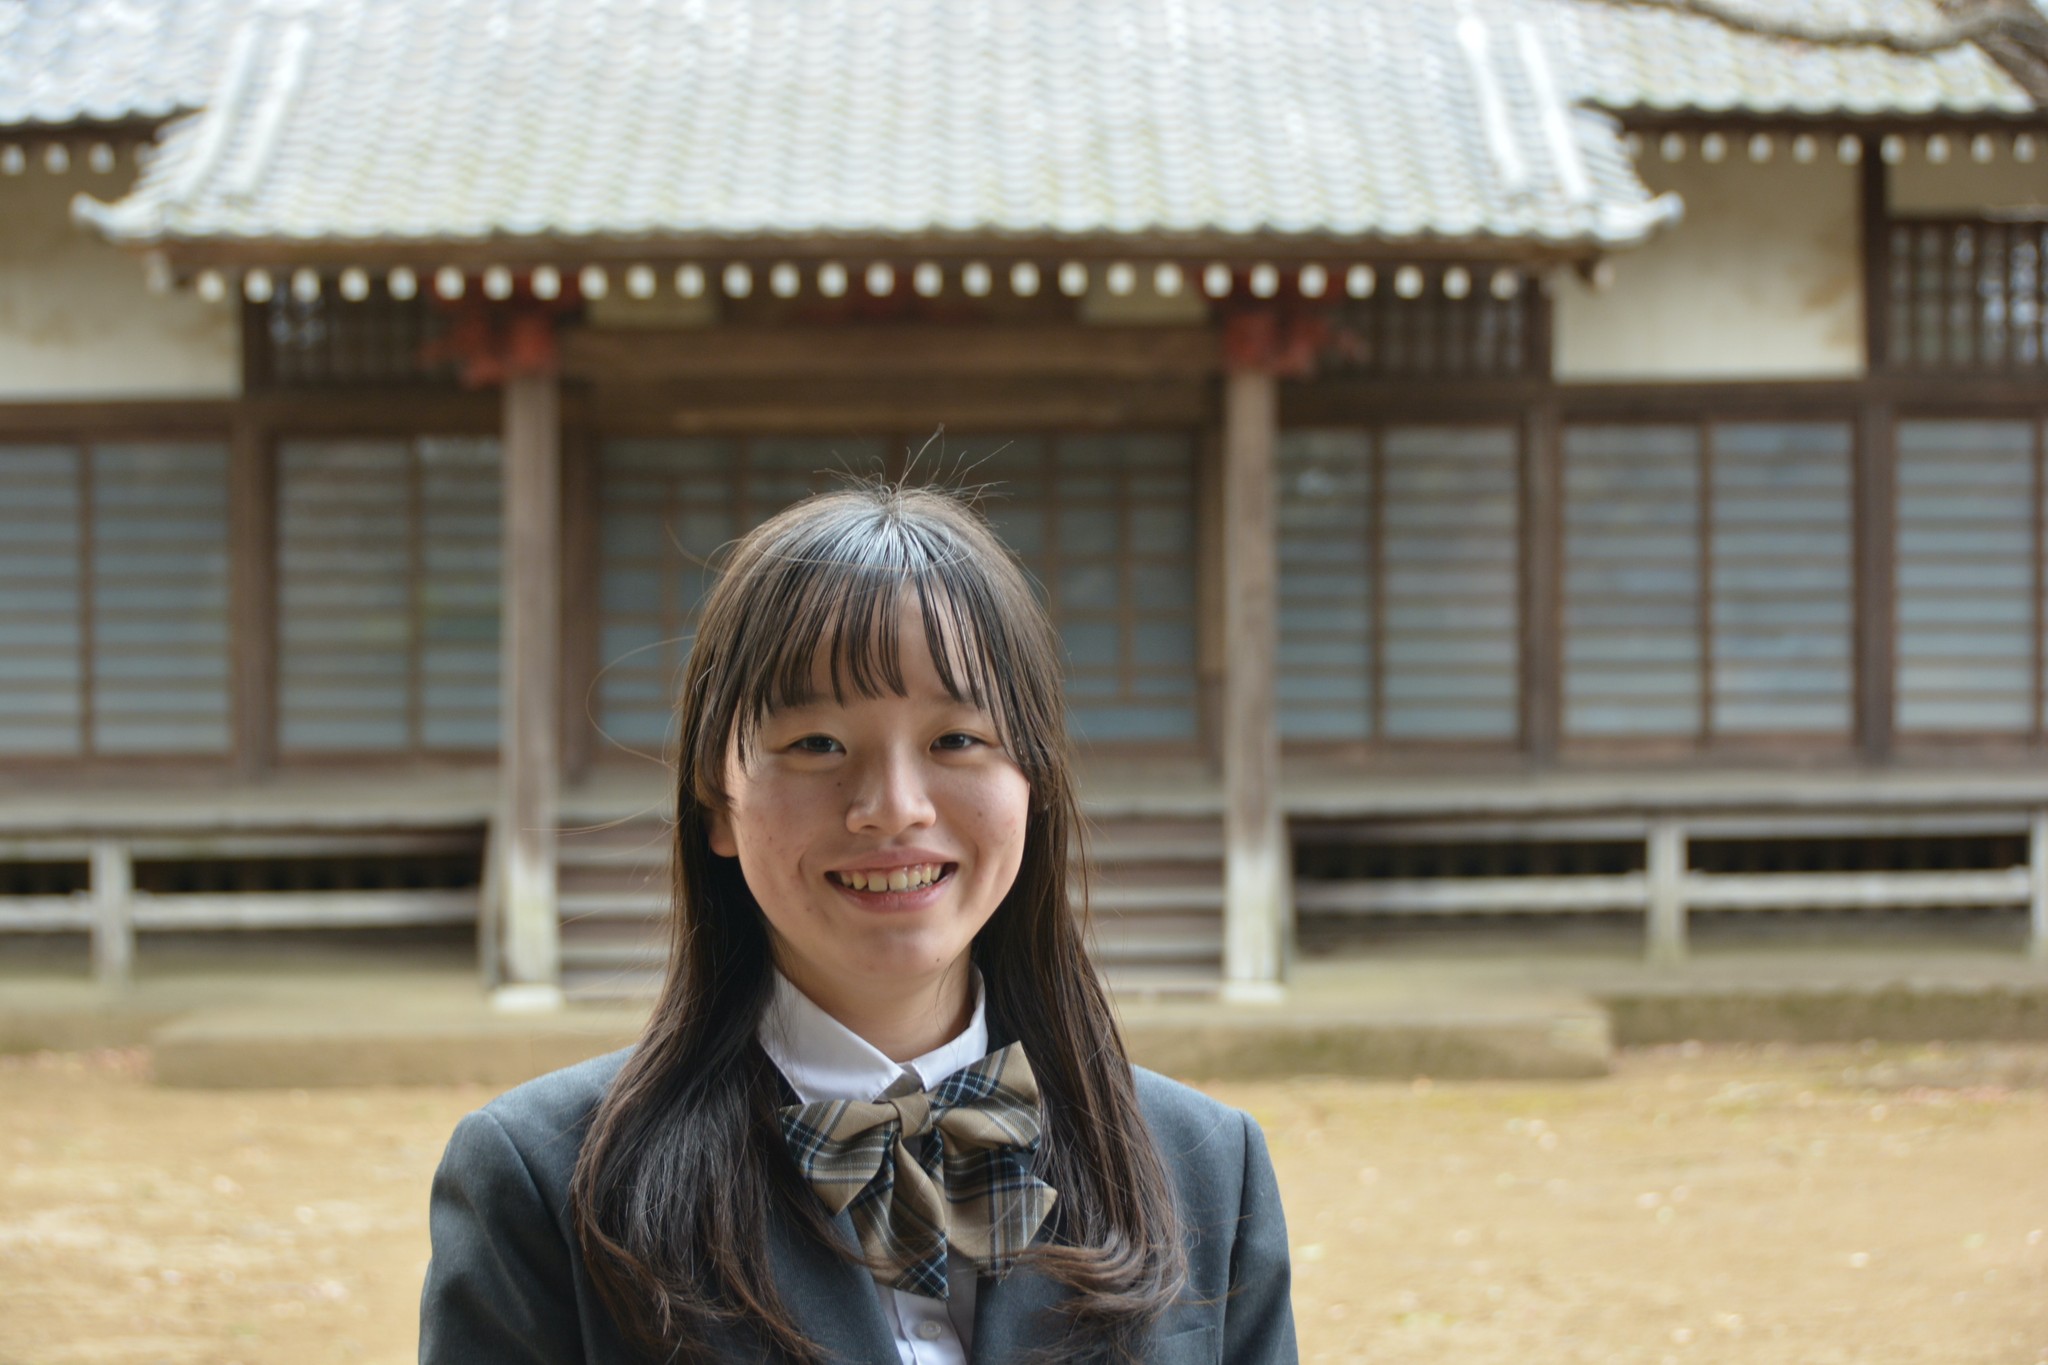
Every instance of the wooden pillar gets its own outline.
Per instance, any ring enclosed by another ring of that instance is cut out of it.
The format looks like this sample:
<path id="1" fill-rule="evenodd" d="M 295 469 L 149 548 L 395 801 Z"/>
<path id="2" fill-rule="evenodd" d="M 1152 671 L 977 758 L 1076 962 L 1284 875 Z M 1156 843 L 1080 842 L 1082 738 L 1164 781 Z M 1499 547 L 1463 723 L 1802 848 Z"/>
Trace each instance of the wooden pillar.
<path id="1" fill-rule="evenodd" d="M 593 721 L 601 651 L 600 637 L 599 444 L 587 427 L 564 432 L 561 480 L 562 589 L 561 632 L 561 769 L 563 780 L 573 785 L 587 776 L 597 733 Z"/>
<path id="2" fill-rule="evenodd" d="M 1226 995 L 1248 1000 L 1278 996 L 1292 937 L 1291 860 L 1279 802 L 1279 760 L 1275 690 L 1278 595 L 1276 532 L 1277 379 L 1269 369 L 1233 367 L 1225 374 L 1220 515 L 1224 569 L 1223 622 L 1226 647 L 1223 683 L 1221 741 L 1225 799 L 1225 892 L 1224 967 Z"/>
<path id="3" fill-rule="evenodd" d="M 1658 819 L 1649 826 L 1647 849 L 1647 876 L 1648 900 L 1646 930 L 1648 960 L 1659 965 L 1673 965 L 1685 959 L 1687 948 L 1687 917 L 1684 891 L 1687 857 L 1686 839 L 1682 827 L 1674 820 Z"/>
<path id="4" fill-rule="evenodd" d="M 1198 716 L 1204 756 L 1212 771 L 1220 771 L 1222 762 L 1222 702 L 1229 647 L 1224 625 L 1225 576 L 1222 553 L 1222 485 L 1221 440 L 1216 430 L 1205 432 L 1197 446 L 1195 503 L 1197 544 L 1208 549 L 1196 558 Z"/>
<path id="5" fill-rule="evenodd" d="M 2029 860 L 2030 886 L 2028 954 L 2035 962 L 2048 963 L 2048 810 L 2035 810 L 2030 821 Z"/>
<path id="6" fill-rule="evenodd" d="M 511 374 L 503 384 L 503 527 L 499 818 L 493 844 L 501 920 L 497 935 L 503 966 L 499 1003 L 511 1008 L 545 1008 L 559 1003 L 559 927 L 557 911 L 556 828 L 558 777 L 561 540 L 558 508 L 561 458 L 559 383 L 553 372 Z"/>
<path id="7" fill-rule="evenodd" d="M 1854 495 L 1856 684 L 1855 705 L 1858 746 L 1870 764 L 1888 763 L 1893 753 L 1895 720 L 1895 670 L 1896 412 L 1888 403 L 1872 398 L 1858 412 Z M 1861 138 L 1860 208 L 1866 381 L 1875 380 L 1891 368 L 1893 339 L 1889 329 L 1890 259 L 1888 174 L 1878 135 Z"/>
<path id="8" fill-rule="evenodd" d="M 125 844 L 105 840 L 94 843 L 91 850 L 90 889 L 94 913 L 91 942 L 91 954 L 95 980 L 102 988 L 114 991 L 125 991 L 132 982 L 134 951 L 133 918 L 133 866 L 129 848 Z"/>
<path id="9" fill-rule="evenodd" d="M 1870 402 L 1858 414 L 1854 491 L 1854 581 L 1855 715 L 1858 746 L 1865 761 L 1876 766 L 1890 761 L 1895 743 L 1896 561 L 1896 479 L 1895 414 L 1888 404 Z"/>
<path id="10" fill-rule="evenodd" d="M 260 776 L 274 767 L 277 739 L 275 682 L 278 650 L 276 583 L 277 503 L 276 463 L 270 433 L 244 415 L 233 424 L 230 441 L 230 594 L 232 737 L 237 770 L 245 777 Z"/>
<path id="11" fill-rule="evenodd" d="M 1524 751 L 1532 758 L 1544 762 L 1556 756 L 1560 732 L 1562 676 L 1561 609 L 1563 534 L 1561 487 L 1560 417 L 1555 396 L 1547 396 L 1534 404 L 1522 423 L 1522 482 L 1520 504 L 1521 623 L 1520 632 L 1521 741 Z"/>

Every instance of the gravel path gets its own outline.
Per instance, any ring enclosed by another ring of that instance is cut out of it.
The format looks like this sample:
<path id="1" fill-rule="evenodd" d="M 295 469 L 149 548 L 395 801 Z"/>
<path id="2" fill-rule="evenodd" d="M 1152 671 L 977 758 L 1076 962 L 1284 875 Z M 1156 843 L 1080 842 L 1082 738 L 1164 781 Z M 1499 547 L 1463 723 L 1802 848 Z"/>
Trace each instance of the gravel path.
<path id="1" fill-rule="evenodd" d="M 1272 1141 L 1295 1240 L 1297 1312 L 1305 1360 L 1530 1365 L 1741 1362 L 1752 1365 L 2036 1365 L 2048 1347 L 2048 1048 L 1743 1049 L 1687 1047 L 1630 1053 L 1604 1083 L 1405 1085 L 1303 1079 L 1210 1087 L 1260 1117 Z M 426 1257 L 425 1188 L 449 1129 L 484 1093 L 451 1089 L 199 1093 L 153 1089 L 140 1053 L 0 1058 L 0 1365 L 411 1361 L 417 1288 Z"/>

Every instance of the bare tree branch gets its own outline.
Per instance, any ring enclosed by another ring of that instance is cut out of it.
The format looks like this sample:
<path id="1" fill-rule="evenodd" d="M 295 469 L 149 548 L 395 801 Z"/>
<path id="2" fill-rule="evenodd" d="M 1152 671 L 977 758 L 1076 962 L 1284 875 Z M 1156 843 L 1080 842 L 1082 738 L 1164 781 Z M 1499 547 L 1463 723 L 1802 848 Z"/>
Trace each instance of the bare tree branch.
<path id="1" fill-rule="evenodd" d="M 1832 46 L 1867 46 L 1907 55 L 1930 54 L 2028 29 L 2038 33 L 2045 26 L 2042 17 L 2029 0 L 1937 0 L 1945 17 L 1940 24 L 1906 31 L 1889 27 L 1839 23 L 1769 11 L 1759 5 L 1728 0 L 1600 0 L 1617 8 L 1668 11 L 1709 19 L 1731 29 L 1774 38 Z"/>

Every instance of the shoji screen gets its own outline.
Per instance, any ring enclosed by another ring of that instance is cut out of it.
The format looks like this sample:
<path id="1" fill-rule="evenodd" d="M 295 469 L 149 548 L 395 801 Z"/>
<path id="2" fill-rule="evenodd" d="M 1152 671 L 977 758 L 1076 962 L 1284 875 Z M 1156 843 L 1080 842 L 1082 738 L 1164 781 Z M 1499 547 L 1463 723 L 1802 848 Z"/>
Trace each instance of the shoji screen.
<path id="1" fill-rule="evenodd" d="M 714 578 L 709 568 L 718 549 L 794 500 L 834 485 L 835 472 L 866 472 L 878 467 L 884 448 L 878 441 L 805 438 L 614 439 L 600 453 L 600 673 L 593 705 L 606 738 L 629 748 L 658 754 L 670 733 L 679 675 L 703 600 Z"/>
<path id="2" fill-rule="evenodd" d="M 1576 424 L 1565 431 L 1564 725 L 1567 738 L 1703 742 L 1714 737 L 1783 736 L 1847 743 L 1852 732 L 1853 642 L 1851 430 L 1845 422 Z"/>
<path id="3" fill-rule="evenodd" d="M 948 437 L 967 482 L 986 488 L 985 510 L 1041 588 L 1069 652 L 1068 692 L 1074 729 L 1087 739 L 1192 741 L 1196 733 L 1194 615 L 1193 443 L 1178 435 L 1123 434 Z M 878 440 L 754 439 L 613 440 L 603 448 L 601 549 L 602 609 L 597 713 L 606 736 L 622 745 L 656 752 L 668 734 L 678 677 L 716 550 L 780 508 L 811 491 L 835 486 L 838 472 L 876 469 L 889 447 Z"/>
<path id="4" fill-rule="evenodd" d="M 500 506 L 498 450 L 492 439 L 422 439 L 407 441 L 293 441 L 279 450 L 279 720 L 281 749 L 305 753 L 465 751 L 492 749 L 497 742 Z"/>
<path id="5" fill-rule="evenodd" d="M 1084 739 L 1115 741 L 1193 741 L 1197 736 L 1195 613 L 1194 457 L 1192 441 L 1177 434 L 1115 433 L 1045 437 L 969 438 L 961 444 L 973 463 L 972 480 L 990 486 L 986 508 L 999 533 L 1019 554 L 1041 587 L 1068 652 L 1067 696 L 1073 729 Z"/>
<path id="6" fill-rule="evenodd" d="M 1299 430 L 1282 435 L 1278 524 L 1281 605 L 1278 690 L 1280 734 L 1287 739 L 1511 742 L 1518 733 L 1518 443 L 1513 427 L 1400 425 L 1376 430 Z"/>
<path id="7" fill-rule="evenodd" d="M 0 754 L 51 756 L 79 755 L 85 751 L 86 661 L 84 656 L 85 606 L 84 453 L 73 446 L 0 446 Z"/>
<path id="8" fill-rule="evenodd" d="M 227 453 L 220 445 L 123 443 L 92 448 L 91 601 L 92 739 L 95 750 L 103 754 L 222 753 L 230 747 L 229 688 Z"/>
<path id="9" fill-rule="evenodd" d="M 2038 424 L 2025 420 L 1905 421 L 1897 427 L 1896 662 L 1896 725 L 1901 734 L 2029 734 L 2041 726 L 2042 491 Z"/>
<path id="10" fill-rule="evenodd" d="M 0 446 L 0 755 L 216 755 L 229 748 L 227 455 L 219 443 L 137 441 L 89 445 Z"/>

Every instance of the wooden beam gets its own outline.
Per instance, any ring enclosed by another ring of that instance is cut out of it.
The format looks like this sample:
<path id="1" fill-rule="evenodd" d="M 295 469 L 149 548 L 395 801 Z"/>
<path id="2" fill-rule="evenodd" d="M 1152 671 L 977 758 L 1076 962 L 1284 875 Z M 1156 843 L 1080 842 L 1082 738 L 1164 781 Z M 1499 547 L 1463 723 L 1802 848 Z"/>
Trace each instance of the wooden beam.
<path id="1" fill-rule="evenodd" d="M 1225 789 L 1225 992 L 1244 998 L 1272 997 L 1280 990 L 1292 934 L 1291 863 L 1278 797 L 1279 754 L 1275 688 L 1278 596 L 1276 536 L 1277 379 L 1269 372 L 1241 368 L 1224 379 L 1221 516 L 1226 654 L 1222 710 L 1222 748 Z"/>
<path id="2" fill-rule="evenodd" d="M 1671 966 L 1685 959 L 1687 948 L 1686 865 L 1686 836 L 1683 827 L 1673 820 L 1654 820 L 1649 831 L 1646 857 L 1648 900 L 1646 931 L 1647 956 L 1652 963 Z"/>
<path id="3" fill-rule="evenodd" d="M 112 991 L 124 991 L 132 984 L 134 956 L 133 885 L 133 860 L 129 849 L 118 841 L 102 840 L 92 846 L 90 869 L 90 887 L 93 909 L 91 952 L 95 980 L 100 987 Z"/>
<path id="4" fill-rule="evenodd" d="M 1560 418 L 1553 399 L 1533 404 L 1523 419 L 1520 503 L 1520 725 L 1522 749 L 1532 758 L 1544 763 L 1556 757 L 1561 726 L 1563 531 Z"/>
<path id="5" fill-rule="evenodd" d="M 500 812 L 493 849 L 500 859 L 501 935 L 505 983 L 537 997 L 551 991 L 559 998 L 560 955 L 556 866 L 559 710 L 557 700 L 560 647 L 560 545 L 559 510 L 561 430 L 558 380 L 551 374 L 511 376 L 503 387 L 503 577 L 501 629 Z"/>
<path id="6" fill-rule="evenodd" d="M 551 234 L 489 240 L 391 241 L 278 238 L 164 242 L 147 248 L 164 256 L 181 276 L 211 266 L 229 270 L 359 266 L 377 271 L 401 264 L 424 270 L 450 265 L 475 273 L 493 264 L 521 269 L 573 260 L 609 265 L 744 262 L 759 269 L 781 262 L 932 262 L 951 267 L 975 260 L 998 266 L 1023 259 L 1045 265 L 1071 260 L 1093 263 L 1169 260 L 1197 263 L 1275 264 L 1369 262 L 1385 266 L 1414 262 L 1546 265 L 1576 263 L 1600 255 L 1600 247 L 1582 242 L 1547 243 L 1526 237 L 1494 237 L 1370 239 L 1353 233 L 1260 231 L 1249 233 L 1104 231 L 1082 235 L 1049 233 L 1032 235 L 794 233 L 737 240 L 729 234 L 663 234 L 659 237 L 570 240 Z"/>
<path id="7" fill-rule="evenodd" d="M 1212 418 L 1209 384 L 1195 378 L 1106 380 L 1079 377 L 954 377 L 941 383 L 910 377 L 779 379 L 751 378 L 592 386 L 586 407 L 594 427 L 605 435 L 711 434 L 750 435 L 812 433 L 843 436 L 851 432 L 929 432 L 939 422 L 952 431 L 1082 429 L 1140 426 L 1195 427 Z"/>
<path id="8" fill-rule="evenodd" d="M 1102 380 L 1213 375 L 1221 369 L 1220 333 L 1208 327 L 1087 327 L 1052 325 L 971 326 L 905 323 L 815 327 L 717 327 L 682 329 L 576 329 L 563 335 L 563 370 L 573 377 L 608 383 L 732 378 L 787 381 L 796 376 L 923 379 L 999 376 L 1067 376 Z"/>
<path id="9" fill-rule="evenodd" d="M 276 585 L 277 489 L 274 444 L 263 426 L 243 416 L 234 422 L 230 440 L 229 510 L 230 532 L 230 635 L 234 752 L 237 772 L 246 777 L 259 777 L 275 766 L 277 733 L 275 684 L 278 638 Z"/>

